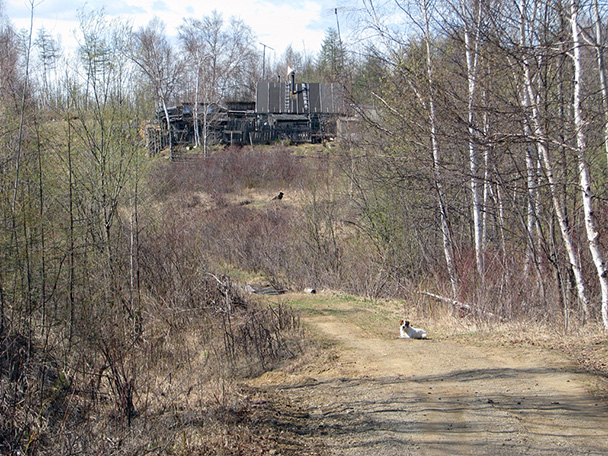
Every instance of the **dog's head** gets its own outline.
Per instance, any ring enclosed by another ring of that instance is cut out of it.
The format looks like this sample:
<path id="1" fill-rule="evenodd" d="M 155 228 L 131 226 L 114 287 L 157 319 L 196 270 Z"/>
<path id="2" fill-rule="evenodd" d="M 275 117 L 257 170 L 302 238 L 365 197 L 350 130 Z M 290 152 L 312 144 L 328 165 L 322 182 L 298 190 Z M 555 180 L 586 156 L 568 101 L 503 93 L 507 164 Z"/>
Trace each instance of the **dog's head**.
<path id="1" fill-rule="evenodd" d="M 406 328 L 408 328 L 410 324 L 409 321 L 400 320 L 399 323 L 400 326 Z"/>

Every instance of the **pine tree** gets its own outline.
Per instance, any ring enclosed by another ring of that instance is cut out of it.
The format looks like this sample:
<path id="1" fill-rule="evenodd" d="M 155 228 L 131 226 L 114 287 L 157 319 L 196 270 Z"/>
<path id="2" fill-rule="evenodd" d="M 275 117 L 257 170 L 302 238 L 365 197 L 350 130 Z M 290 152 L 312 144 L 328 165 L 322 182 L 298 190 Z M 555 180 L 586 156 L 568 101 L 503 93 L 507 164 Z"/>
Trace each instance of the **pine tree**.
<path id="1" fill-rule="evenodd" d="M 318 59 L 317 66 L 320 77 L 323 82 L 335 82 L 340 80 L 344 69 L 344 47 L 337 32 L 333 27 L 327 30 Z"/>

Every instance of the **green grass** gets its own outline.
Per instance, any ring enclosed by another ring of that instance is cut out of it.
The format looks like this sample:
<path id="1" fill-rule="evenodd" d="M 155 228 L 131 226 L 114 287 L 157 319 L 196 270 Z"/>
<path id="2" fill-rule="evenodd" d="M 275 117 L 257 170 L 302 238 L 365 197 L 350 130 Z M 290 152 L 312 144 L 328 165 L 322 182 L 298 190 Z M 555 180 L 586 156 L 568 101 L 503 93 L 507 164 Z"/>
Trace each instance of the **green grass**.
<path id="1" fill-rule="evenodd" d="M 304 318 L 324 316 L 336 318 L 342 321 L 353 323 L 365 330 L 384 337 L 394 333 L 397 329 L 397 321 L 398 310 L 403 307 L 403 303 L 396 301 L 372 301 L 368 299 L 341 294 L 317 294 L 313 295 L 297 294 L 291 294 L 283 297 L 283 303 L 301 313 Z"/>
<path id="2" fill-rule="evenodd" d="M 217 269 L 222 273 L 228 276 L 235 282 L 244 284 L 261 283 L 267 283 L 267 279 L 261 274 L 248 272 L 241 269 L 234 268 L 233 266 L 226 264 L 216 264 Z"/>

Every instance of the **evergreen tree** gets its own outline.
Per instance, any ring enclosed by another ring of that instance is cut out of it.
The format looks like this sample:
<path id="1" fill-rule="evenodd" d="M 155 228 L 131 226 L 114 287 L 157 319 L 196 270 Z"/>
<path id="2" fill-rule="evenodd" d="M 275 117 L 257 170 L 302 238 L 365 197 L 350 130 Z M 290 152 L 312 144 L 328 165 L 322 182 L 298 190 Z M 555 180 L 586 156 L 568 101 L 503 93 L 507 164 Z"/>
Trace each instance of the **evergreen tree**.
<path id="1" fill-rule="evenodd" d="M 340 80 L 343 75 L 344 70 L 345 54 L 343 45 L 335 28 L 329 28 L 326 33 L 318 58 L 317 67 L 322 82 L 335 82 Z"/>

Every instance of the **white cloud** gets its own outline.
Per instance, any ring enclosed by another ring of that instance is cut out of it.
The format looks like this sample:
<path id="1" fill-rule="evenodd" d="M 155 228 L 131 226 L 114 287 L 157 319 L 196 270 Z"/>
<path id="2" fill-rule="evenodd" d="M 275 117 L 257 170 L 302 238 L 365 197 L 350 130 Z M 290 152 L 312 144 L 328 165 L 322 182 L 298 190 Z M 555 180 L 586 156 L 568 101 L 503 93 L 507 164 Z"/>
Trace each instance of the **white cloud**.
<path id="1" fill-rule="evenodd" d="M 34 9 L 34 31 L 42 27 L 53 36 L 58 37 L 65 48 L 75 48 L 77 44 L 75 35 L 79 25 L 78 18 L 78 11 L 94 11 L 103 8 L 109 18 L 117 17 L 130 22 L 135 29 L 144 26 L 156 15 L 166 23 L 166 33 L 170 36 L 176 36 L 178 28 L 186 17 L 202 18 L 216 10 L 226 19 L 236 15 L 249 25 L 257 36 L 257 47 L 262 50 L 261 42 L 275 50 L 267 58 L 279 57 L 289 44 L 298 51 L 314 54 L 319 51 L 327 29 L 335 26 L 334 10 L 323 0 L 306 0 L 299 2 L 288 0 L 204 0 L 185 0 L 178 2 L 162 0 L 91 0 L 80 3 L 69 3 L 64 0 L 42 0 Z M 7 16 L 17 29 L 29 29 L 29 0 L 5 0 Z"/>

